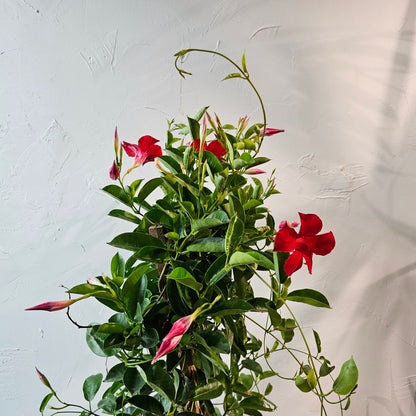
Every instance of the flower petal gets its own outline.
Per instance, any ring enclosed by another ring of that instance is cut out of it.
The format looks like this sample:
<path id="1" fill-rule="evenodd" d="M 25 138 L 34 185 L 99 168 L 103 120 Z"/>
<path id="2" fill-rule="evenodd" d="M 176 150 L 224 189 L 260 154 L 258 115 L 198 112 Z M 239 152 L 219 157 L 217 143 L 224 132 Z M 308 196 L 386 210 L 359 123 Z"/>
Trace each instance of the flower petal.
<path id="1" fill-rule="evenodd" d="M 133 144 L 123 141 L 122 146 L 127 155 L 131 157 L 136 157 L 138 153 L 139 149 L 139 146 L 134 144 Z"/>
<path id="2" fill-rule="evenodd" d="M 299 232 L 299 236 L 314 236 L 321 231 L 322 227 L 322 222 L 320 218 L 316 215 L 314 214 L 307 214 L 299 213 L 300 218 L 301 222 L 301 227 Z"/>
<path id="3" fill-rule="evenodd" d="M 335 245 L 335 239 L 332 232 L 328 232 L 314 237 L 304 237 L 306 243 L 312 252 L 315 254 L 323 256 L 328 254 L 334 249 Z"/>
<path id="4" fill-rule="evenodd" d="M 273 251 L 282 252 L 290 252 L 294 251 L 296 247 L 296 243 L 298 235 L 296 231 L 292 228 L 286 226 L 278 231 L 275 237 L 275 239 Z"/>
<path id="5" fill-rule="evenodd" d="M 224 157 L 222 157 L 226 154 L 226 150 L 221 144 L 218 140 L 214 140 L 209 143 L 206 150 L 210 151 L 211 152 L 220 160 L 224 160 Z"/>
<path id="6" fill-rule="evenodd" d="M 284 265 L 284 269 L 287 275 L 290 276 L 296 271 L 301 268 L 301 267 L 303 263 L 303 254 L 299 251 L 295 251 L 295 252 L 291 254 L 287 260 L 286 260 Z"/>

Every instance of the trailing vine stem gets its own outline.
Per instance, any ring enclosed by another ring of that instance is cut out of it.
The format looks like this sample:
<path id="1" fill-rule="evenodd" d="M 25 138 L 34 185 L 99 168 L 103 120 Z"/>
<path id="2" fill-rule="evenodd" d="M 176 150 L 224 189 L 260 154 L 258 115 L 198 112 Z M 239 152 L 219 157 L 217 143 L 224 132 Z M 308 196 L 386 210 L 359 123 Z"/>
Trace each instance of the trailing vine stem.
<path id="1" fill-rule="evenodd" d="M 219 56 L 224 59 L 230 63 L 238 70 L 240 74 L 231 74 L 223 79 L 237 78 L 237 77 L 245 79 L 249 84 L 255 93 L 259 101 L 261 108 L 263 120 L 263 128 L 260 135 L 260 142 L 255 154 L 257 155 L 261 147 L 263 140 L 265 136 L 266 126 L 266 113 L 263 101 L 259 92 L 251 80 L 245 64 L 245 56 L 243 53 L 242 64 L 242 68 L 234 61 L 230 58 L 223 54 L 217 51 L 205 49 L 194 48 L 190 48 L 179 51 L 175 55 L 175 62 L 174 64 L 176 69 L 183 78 L 185 78 L 185 74 L 192 75 L 192 73 L 186 71 L 180 68 L 178 64 L 179 59 L 189 53 L 194 52 L 208 53 L 213 54 Z"/>

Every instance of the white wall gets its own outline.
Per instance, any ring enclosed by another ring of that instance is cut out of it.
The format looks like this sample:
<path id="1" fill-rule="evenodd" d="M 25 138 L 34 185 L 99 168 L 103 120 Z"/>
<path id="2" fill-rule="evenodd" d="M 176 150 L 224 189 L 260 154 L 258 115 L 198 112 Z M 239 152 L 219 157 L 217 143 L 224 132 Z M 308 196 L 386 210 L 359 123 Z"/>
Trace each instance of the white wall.
<path id="1" fill-rule="evenodd" d="M 333 230 L 338 244 L 330 257 L 316 259 L 312 278 L 305 270 L 295 273 L 295 287 L 313 287 L 327 294 L 333 310 L 313 311 L 307 308 L 298 311 L 305 326 L 320 331 L 325 354 L 338 366 L 353 353 L 360 370 L 359 388 L 348 414 L 356 416 L 415 415 L 416 382 L 416 285 L 415 226 L 416 85 L 415 42 L 416 1 L 412 0 L 291 0 L 132 1 L 0 0 L 0 271 L 0 401 L 3 415 L 34 415 L 46 390 L 38 381 L 33 366 L 38 365 L 64 397 L 79 398 L 82 380 L 105 365 L 88 351 L 83 334 L 66 320 L 63 311 L 52 314 L 22 311 L 26 307 L 45 301 L 64 298 L 61 284 L 70 286 L 109 269 L 109 261 L 115 250 L 104 244 L 121 231 L 122 223 L 105 215 L 115 204 L 99 191 L 108 181 L 107 173 L 112 161 L 112 135 L 116 124 L 123 139 L 133 140 L 146 133 L 164 139 L 166 119 L 194 113 L 207 103 L 226 122 L 234 122 L 244 113 L 261 122 L 258 103 L 250 90 L 238 80 L 218 82 L 231 69 L 217 58 L 193 55 L 185 63 L 194 76 L 183 82 L 174 70 L 172 54 L 186 47 L 214 48 L 238 59 L 245 50 L 253 80 L 264 97 L 271 127 L 285 128 L 287 133 L 267 139 L 263 152 L 273 158 L 268 170 L 276 169 L 279 194 L 270 205 L 276 218 L 297 220 L 297 212 L 315 212 L 324 219 L 324 231 Z M 319 415 L 306 395 L 278 382 L 273 393 L 283 415 Z M 104 310 L 92 301 L 72 310 L 76 319 L 83 323 L 101 319 Z M 145 174 L 151 175 L 154 168 L 146 164 Z M 296 412 L 287 410 L 296 402 Z"/>

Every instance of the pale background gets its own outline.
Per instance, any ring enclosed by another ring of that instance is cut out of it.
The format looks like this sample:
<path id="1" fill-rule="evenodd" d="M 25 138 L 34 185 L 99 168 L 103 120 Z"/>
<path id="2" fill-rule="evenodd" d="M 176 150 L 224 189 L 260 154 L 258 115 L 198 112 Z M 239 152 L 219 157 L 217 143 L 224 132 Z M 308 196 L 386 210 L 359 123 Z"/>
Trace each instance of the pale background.
<path id="1" fill-rule="evenodd" d="M 277 219 L 297 220 L 297 212 L 314 212 L 323 218 L 325 231 L 333 230 L 338 245 L 330 257 L 316 257 L 312 278 L 305 269 L 296 273 L 294 287 L 314 287 L 327 295 L 333 310 L 297 309 L 304 326 L 320 331 L 325 355 L 339 367 L 352 353 L 360 369 L 359 389 L 347 414 L 357 416 L 416 415 L 416 383 L 416 215 L 416 125 L 415 0 L 263 0 L 89 1 L 73 0 L 0 0 L 0 271 L 0 402 L 3 415 L 34 416 L 47 389 L 38 381 L 33 366 L 38 366 L 67 400 L 81 398 L 81 383 L 87 376 L 105 369 L 103 360 L 92 355 L 84 342 L 84 333 L 66 321 L 64 313 L 24 312 L 24 308 L 41 302 L 66 298 L 60 285 L 72 286 L 109 269 L 109 260 L 116 251 L 105 243 L 125 228 L 121 221 L 105 216 L 116 205 L 99 189 L 109 183 L 108 170 L 112 162 L 112 134 L 117 124 L 122 139 L 134 140 L 147 133 L 164 140 L 167 118 L 181 120 L 208 104 L 226 123 L 235 123 L 240 115 L 249 115 L 253 121 L 261 121 L 258 103 L 246 85 L 237 80 L 219 82 L 232 68 L 212 56 L 192 55 L 184 64 L 195 75 L 184 82 L 174 70 L 172 54 L 187 47 L 214 48 L 237 59 L 246 51 L 248 69 L 266 104 L 270 127 L 286 129 L 286 133 L 267 139 L 262 153 L 274 159 L 266 166 L 269 172 L 276 167 L 277 187 L 283 193 L 268 202 Z M 281 416 L 319 415 L 315 402 L 292 386 L 277 381 L 272 396 L 279 405 Z M 73 308 L 74 317 L 82 323 L 103 319 L 104 308 L 90 300 Z M 156 173 L 150 163 L 139 175 Z"/>

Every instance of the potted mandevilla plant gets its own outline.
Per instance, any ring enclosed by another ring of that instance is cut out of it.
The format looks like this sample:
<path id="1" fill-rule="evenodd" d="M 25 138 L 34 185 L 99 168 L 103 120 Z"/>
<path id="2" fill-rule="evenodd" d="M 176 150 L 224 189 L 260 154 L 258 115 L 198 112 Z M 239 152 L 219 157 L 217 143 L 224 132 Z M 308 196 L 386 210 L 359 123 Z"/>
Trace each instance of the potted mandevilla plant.
<path id="1" fill-rule="evenodd" d="M 114 182 L 102 190 L 120 202 L 120 208 L 112 210 L 109 215 L 131 223 L 132 230 L 114 237 L 109 244 L 130 254 L 115 253 L 108 274 L 101 274 L 67 290 L 68 298 L 61 301 L 47 302 L 27 309 L 53 311 L 66 309 L 68 318 L 79 328 L 86 328 L 86 342 L 94 354 L 111 359 L 112 366 L 107 372 L 87 376 L 82 387 L 85 403 L 67 403 L 54 389 L 51 382 L 38 370 L 38 376 L 49 391 L 40 404 L 40 414 L 195 416 L 199 415 L 258 416 L 276 409 L 277 405 L 270 399 L 273 387 L 280 379 L 292 383 L 302 392 L 314 394 L 320 404 L 320 415 L 327 415 L 328 404 L 338 406 L 341 415 L 347 410 L 358 379 L 358 370 L 351 356 L 338 371 L 323 353 L 318 332 L 302 328 L 292 310 L 293 302 L 305 304 L 305 308 L 329 308 L 329 302 L 321 292 L 303 287 L 304 282 L 295 278 L 293 274 L 305 264 L 311 275 L 313 255 L 325 256 L 335 248 L 333 232 L 322 232 L 322 220 L 313 213 L 294 214 L 290 221 L 276 221 L 264 203 L 277 192 L 273 175 L 263 182 L 256 176 L 266 173 L 259 167 L 270 160 L 260 155 L 262 142 L 285 130 L 268 128 L 263 102 L 249 75 L 244 54 L 240 65 L 219 52 L 200 49 L 188 49 L 176 53 L 175 65 L 182 77 L 189 73 L 180 67 L 182 57 L 193 52 L 215 54 L 227 60 L 236 70 L 225 78 L 239 78 L 249 83 L 260 100 L 263 122 L 251 124 L 246 116 L 241 118 L 234 125 L 222 123 L 216 115 L 203 108 L 185 123 L 169 122 L 166 141 L 163 150 L 158 140 L 147 134 L 134 143 L 120 140 L 116 129 L 114 141 L 115 157 L 109 176 Z M 82 326 L 70 316 L 70 306 L 91 296 L 114 312 L 107 322 Z M 144 164 L 155 162 L 161 174 L 147 181 L 137 178 Z M 293 359 L 293 373 L 283 375 L 278 367 L 280 354 L 284 360 Z M 267 297 L 257 296 L 256 291 L 262 285 L 269 292 Z"/>

